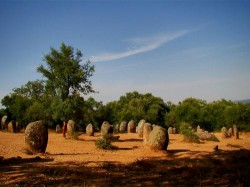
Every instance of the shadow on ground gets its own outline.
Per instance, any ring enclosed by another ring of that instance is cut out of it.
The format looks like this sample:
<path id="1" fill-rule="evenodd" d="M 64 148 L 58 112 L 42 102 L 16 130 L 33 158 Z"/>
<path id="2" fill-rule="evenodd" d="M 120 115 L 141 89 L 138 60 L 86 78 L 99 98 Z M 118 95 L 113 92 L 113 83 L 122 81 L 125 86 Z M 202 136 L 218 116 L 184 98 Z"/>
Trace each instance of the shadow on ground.
<path id="1" fill-rule="evenodd" d="M 166 152 L 166 158 L 150 158 L 139 160 L 130 164 L 123 164 L 111 162 L 94 162 L 90 163 L 82 162 L 66 162 L 54 163 L 52 159 L 48 158 L 42 158 L 38 157 L 30 159 L 16 158 L 6 159 L 0 158 L 0 186 L 13 186 L 17 187 L 26 186 L 250 186 L 250 150 L 242 149 L 235 151 L 217 151 L 202 156 L 197 159 L 192 157 L 184 158 L 178 157 L 178 152 L 189 152 L 184 149 L 182 150 L 174 150 Z M 193 151 L 189 154 L 195 154 Z M 92 164 L 97 166 L 89 166 Z"/>

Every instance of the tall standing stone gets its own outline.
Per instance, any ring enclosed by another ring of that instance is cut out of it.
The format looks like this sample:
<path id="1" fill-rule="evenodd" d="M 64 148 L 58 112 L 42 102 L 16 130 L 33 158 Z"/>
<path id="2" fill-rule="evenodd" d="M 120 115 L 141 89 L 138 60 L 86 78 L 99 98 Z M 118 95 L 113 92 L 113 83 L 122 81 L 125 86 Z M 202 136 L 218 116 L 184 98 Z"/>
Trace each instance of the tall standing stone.
<path id="1" fill-rule="evenodd" d="M 143 138 L 143 127 L 146 121 L 143 119 L 139 121 L 138 126 L 138 134 L 140 138 Z"/>
<path id="2" fill-rule="evenodd" d="M 126 121 L 122 121 L 119 127 L 119 132 L 121 133 L 125 133 L 127 129 L 127 122 Z"/>
<path id="3" fill-rule="evenodd" d="M 152 131 L 152 125 L 149 123 L 145 123 L 143 127 L 143 143 L 146 145 L 148 145 L 150 132 Z"/>
<path id="4" fill-rule="evenodd" d="M 221 128 L 222 138 L 224 138 L 224 139 L 228 137 L 228 135 L 227 128 L 225 127 L 223 127 Z"/>
<path id="5" fill-rule="evenodd" d="M 132 121 L 129 121 L 127 128 L 127 132 L 130 133 L 135 133 L 136 131 L 136 126 L 134 120 L 130 120 Z"/>
<path id="6" fill-rule="evenodd" d="M 1 129 L 4 130 L 7 128 L 8 122 L 7 121 L 8 117 L 7 116 L 3 116 L 1 119 Z"/>
<path id="7" fill-rule="evenodd" d="M 73 120 L 69 120 L 67 124 L 67 137 L 71 138 L 74 137 L 76 130 L 76 126 L 74 121 Z"/>
<path id="8" fill-rule="evenodd" d="M 48 129 L 46 124 L 42 121 L 38 121 L 30 123 L 29 123 L 25 131 L 25 142 L 26 148 L 30 151 L 34 153 L 45 153 L 48 141 Z"/>
<path id="9" fill-rule="evenodd" d="M 109 122 L 108 121 L 104 121 L 102 124 L 101 129 L 101 135 L 104 136 L 108 134 L 113 134 L 113 126 L 109 124 Z"/>
<path id="10" fill-rule="evenodd" d="M 59 124 L 57 125 L 56 126 L 56 133 L 62 133 L 62 130 Z"/>
<path id="11" fill-rule="evenodd" d="M 239 132 L 237 127 L 234 123 L 233 128 L 233 130 L 235 138 L 235 139 L 239 139 Z"/>
<path id="12" fill-rule="evenodd" d="M 91 123 L 87 125 L 86 130 L 86 134 L 89 136 L 94 136 L 94 127 Z"/>
<path id="13" fill-rule="evenodd" d="M 17 132 L 16 127 L 16 122 L 13 120 L 9 122 L 8 125 L 8 129 L 7 127 L 8 131 L 9 132 L 16 133 Z"/>

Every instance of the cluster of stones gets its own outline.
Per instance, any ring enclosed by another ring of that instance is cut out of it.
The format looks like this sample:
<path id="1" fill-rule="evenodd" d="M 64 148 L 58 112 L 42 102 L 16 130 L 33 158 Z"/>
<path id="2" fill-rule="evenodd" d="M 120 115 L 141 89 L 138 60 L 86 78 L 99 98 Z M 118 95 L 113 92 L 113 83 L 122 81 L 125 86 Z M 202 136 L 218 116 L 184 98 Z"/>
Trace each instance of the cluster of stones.
<path id="1" fill-rule="evenodd" d="M 138 122 L 137 130 L 138 136 L 141 138 L 143 138 L 143 143 L 151 148 L 151 149 L 156 150 L 166 150 L 169 142 L 169 138 L 168 133 L 166 129 L 160 126 L 156 125 L 152 125 L 144 120 L 140 120 L 139 124 Z"/>
<path id="2" fill-rule="evenodd" d="M 195 133 L 199 138 L 201 140 L 206 140 L 217 139 L 215 135 L 213 133 L 209 133 L 209 132 L 201 128 L 200 128 L 199 124 L 197 127 L 197 131 Z"/>
<path id="3" fill-rule="evenodd" d="M 234 135 L 235 139 L 239 139 L 239 132 L 237 127 L 234 123 L 233 127 L 230 127 L 228 130 L 226 127 L 222 127 L 221 130 L 222 137 L 223 139 L 233 137 Z"/>
<path id="4" fill-rule="evenodd" d="M 3 116 L 1 119 L 1 123 L 0 128 L 1 130 L 5 130 L 9 132 L 16 133 L 20 132 L 20 127 L 19 123 L 14 120 L 10 121 L 8 121 L 8 117 L 7 116 Z"/>

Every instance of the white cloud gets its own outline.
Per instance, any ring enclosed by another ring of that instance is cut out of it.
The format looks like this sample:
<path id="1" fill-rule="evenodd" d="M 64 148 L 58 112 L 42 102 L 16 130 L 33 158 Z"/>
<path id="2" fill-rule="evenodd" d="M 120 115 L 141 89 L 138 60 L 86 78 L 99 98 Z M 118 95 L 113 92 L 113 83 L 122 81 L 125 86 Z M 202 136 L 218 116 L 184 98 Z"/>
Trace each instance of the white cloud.
<path id="1" fill-rule="evenodd" d="M 90 57 L 90 60 L 93 62 L 98 62 L 115 60 L 127 57 L 141 53 L 142 53 L 154 50 L 160 47 L 166 43 L 178 38 L 188 33 L 189 31 L 187 30 L 183 30 L 185 31 L 181 31 L 170 34 L 164 34 L 146 38 L 142 38 L 144 37 L 130 39 L 127 41 L 133 42 L 135 46 L 140 46 L 129 50 L 121 52 L 113 53 L 104 53 L 96 55 Z"/>

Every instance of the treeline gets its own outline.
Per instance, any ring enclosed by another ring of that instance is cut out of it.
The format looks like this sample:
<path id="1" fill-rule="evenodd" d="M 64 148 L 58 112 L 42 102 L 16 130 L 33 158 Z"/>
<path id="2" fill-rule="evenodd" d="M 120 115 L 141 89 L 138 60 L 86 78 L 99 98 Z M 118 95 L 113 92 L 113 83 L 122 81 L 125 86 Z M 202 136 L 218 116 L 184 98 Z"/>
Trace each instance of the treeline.
<path id="1" fill-rule="evenodd" d="M 228 127 L 237 124 L 240 130 L 250 130 L 250 104 L 235 103 L 235 102 L 223 100 L 210 103 L 199 99 L 192 98 L 188 98 L 176 105 L 170 102 L 165 103 L 162 98 L 153 96 L 151 93 L 141 94 L 135 91 L 127 93 L 118 100 L 104 104 L 91 98 L 85 100 L 83 96 L 94 92 L 90 78 L 93 74 L 95 70 L 90 61 L 83 63 L 81 62 L 82 54 L 80 50 L 74 50 L 73 47 L 62 44 L 59 50 L 52 48 L 49 54 L 44 55 L 43 60 L 45 64 L 38 67 L 37 72 L 42 74 L 45 80 L 30 81 L 19 88 L 14 89 L 12 93 L 4 97 L 1 102 L 5 109 L 0 109 L 0 117 L 7 115 L 9 121 L 14 120 L 18 121 L 20 125 L 24 127 L 29 123 L 38 120 L 45 120 L 51 128 L 55 128 L 56 124 L 61 124 L 71 119 L 75 121 L 82 130 L 89 123 L 94 124 L 96 128 L 100 127 L 102 122 L 106 120 L 113 124 L 133 120 L 138 123 L 140 119 L 144 119 L 148 122 L 166 127 L 173 126 L 178 129 L 181 122 L 186 122 L 195 128 L 198 125 L 202 128 L 212 131 L 217 130 L 224 126 Z"/>
<path id="2" fill-rule="evenodd" d="M 162 98 L 153 96 L 151 93 L 141 94 L 135 91 L 127 93 L 117 101 L 110 102 L 106 104 L 97 101 L 92 98 L 85 100 L 81 96 L 76 94 L 64 102 L 62 103 L 54 97 L 49 96 L 44 93 L 32 93 L 38 91 L 37 88 L 42 88 L 42 82 L 36 81 L 34 82 L 30 82 L 21 88 L 17 89 L 11 95 L 5 96 L 2 100 L 2 104 L 7 108 L 1 110 L 1 116 L 7 115 L 9 120 L 16 120 L 24 127 L 30 122 L 42 119 L 47 121 L 50 127 L 54 129 L 57 124 L 62 124 L 62 122 L 71 119 L 76 121 L 80 129 L 84 129 L 91 122 L 96 128 L 100 128 L 102 122 L 106 120 L 113 124 L 121 123 L 123 121 L 129 121 L 132 119 L 137 123 L 142 119 L 144 119 L 152 124 L 156 124 L 165 127 L 173 126 L 179 129 L 179 125 L 183 122 L 189 123 L 194 129 L 199 125 L 200 127 L 210 131 L 219 131 L 223 126 L 230 127 L 235 123 L 241 131 L 250 131 L 250 103 L 245 104 L 238 102 L 234 102 L 226 100 L 215 101 L 208 103 L 206 101 L 194 98 L 188 98 L 177 104 L 177 105 L 170 102 L 165 103 Z"/>

